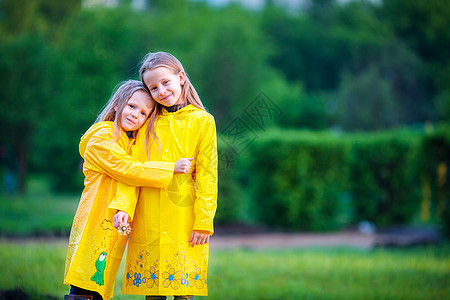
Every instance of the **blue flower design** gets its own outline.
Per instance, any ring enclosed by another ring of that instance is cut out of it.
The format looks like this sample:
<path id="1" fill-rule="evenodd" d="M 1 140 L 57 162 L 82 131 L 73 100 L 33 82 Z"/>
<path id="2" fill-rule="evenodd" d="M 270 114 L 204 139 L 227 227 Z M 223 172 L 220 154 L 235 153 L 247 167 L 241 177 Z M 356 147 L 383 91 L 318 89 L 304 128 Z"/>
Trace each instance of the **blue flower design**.
<path id="1" fill-rule="evenodd" d="M 158 275 L 157 275 L 159 271 L 154 267 L 156 266 L 152 266 L 151 265 L 150 270 L 145 270 L 144 275 L 146 279 L 146 282 L 145 282 L 148 288 L 152 288 L 154 285 L 158 286 L 159 284 L 159 280 Z"/>
<path id="2" fill-rule="evenodd" d="M 196 288 L 202 289 L 206 283 L 206 273 L 200 270 L 202 269 L 198 268 L 195 271 L 190 273 L 189 275 L 190 283 L 189 281 L 189 286 L 194 287 L 198 287 Z"/>
<path id="3" fill-rule="evenodd" d="M 141 274 L 142 273 L 135 273 L 134 276 L 135 279 L 133 281 L 133 285 L 136 285 L 136 287 L 140 287 L 138 286 L 142 283 Z"/>
<path id="4" fill-rule="evenodd" d="M 181 280 L 181 284 L 187 286 L 189 285 L 189 281 L 187 280 L 189 276 L 186 272 L 185 276 L 186 277 Z"/>

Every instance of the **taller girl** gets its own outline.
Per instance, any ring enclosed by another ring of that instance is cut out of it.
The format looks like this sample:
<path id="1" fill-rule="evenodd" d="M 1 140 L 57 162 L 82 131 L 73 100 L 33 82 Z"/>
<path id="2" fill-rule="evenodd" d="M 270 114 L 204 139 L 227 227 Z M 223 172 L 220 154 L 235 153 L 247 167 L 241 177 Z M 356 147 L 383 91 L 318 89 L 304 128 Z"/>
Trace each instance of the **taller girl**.
<path id="1" fill-rule="evenodd" d="M 140 130 L 137 138 L 139 150 L 136 154 L 141 161 L 153 160 L 172 161 L 185 157 L 193 157 L 192 166 L 188 174 L 175 174 L 168 189 L 148 188 L 141 188 L 133 224 L 133 231 L 128 242 L 127 267 L 125 274 L 124 294 L 148 295 L 147 299 L 164 299 L 168 296 L 176 296 L 175 299 L 192 299 L 194 295 L 207 295 L 207 270 L 209 251 L 208 244 L 209 238 L 213 233 L 213 220 L 217 205 L 217 152 L 216 129 L 213 116 L 207 112 L 178 59 L 169 53 L 159 52 L 146 55 L 140 69 L 141 80 L 148 89 L 152 97 L 157 103 L 157 116 L 153 132 L 151 121 L 147 126 L 147 132 Z M 196 174 L 195 183 L 191 173 L 195 170 Z M 150 150 L 147 157 L 146 148 Z M 147 143 L 152 144 L 147 148 Z"/>

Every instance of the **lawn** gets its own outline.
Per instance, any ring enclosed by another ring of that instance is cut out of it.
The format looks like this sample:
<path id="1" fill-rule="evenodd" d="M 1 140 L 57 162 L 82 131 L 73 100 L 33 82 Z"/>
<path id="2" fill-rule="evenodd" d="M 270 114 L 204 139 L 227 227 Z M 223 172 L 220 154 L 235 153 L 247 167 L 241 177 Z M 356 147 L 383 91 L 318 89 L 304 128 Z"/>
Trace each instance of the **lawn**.
<path id="1" fill-rule="evenodd" d="M 0 227 L 0 237 L 9 236 L 19 237 L 40 236 L 67 236 L 70 231 L 72 223 L 80 197 L 79 195 L 70 196 L 62 195 L 54 195 L 44 192 L 32 193 L 24 195 L 4 196 L 0 196 L 0 219 L 2 223 Z"/>
<path id="2" fill-rule="evenodd" d="M 390 299 L 450 299 L 450 244 L 446 243 L 442 245 L 403 249 L 381 249 L 365 250 L 345 248 L 321 249 L 293 249 L 254 251 L 242 249 L 211 251 L 208 279 L 209 291 L 208 300 L 223 299 L 237 300 L 314 299 Z M 69 289 L 62 284 L 67 246 L 67 237 L 80 196 L 56 196 L 44 190 L 37 191 L 26 196 L 0 197 L 0 216 L 2 223 L 0 230 L 0 291 L 15 289 L 19 288 L 27 293 L 31 299 L 49 299 L 48 296 L 60 299 Z M 121 295 L 124 267 L 122 262 L 116 282 L 114 299 L 145 299 L 141 296 Z M 5 239 L 9 236 L 15 239 Z"/>
<path id="3" fill-rule="evenodd" d="M 211 252 L 208 280 L 210 300 L 223 299 L 336 299 L 450 299 L 450 244 L 398 250 L 388 249 L 361 250 L 351 249 L 297 249 L 254 251 L 240 249 L 232 250 L 215 250 Z M 0 279 L 0 290 L 20 288 L 34 299 L 41 299 L 46 296 L 52 296 L 59 299 L 67 292 L 68 288 L 62 284 L 66 251 L 66 239 L 44 239 L 42 240 L 0 241 L 0 268 L 2 272 Z M 121 295 L 122 275 L 125 269 L 122 263 L 117 279 L 114 299 L 143 299 L 142 296 Z"/>

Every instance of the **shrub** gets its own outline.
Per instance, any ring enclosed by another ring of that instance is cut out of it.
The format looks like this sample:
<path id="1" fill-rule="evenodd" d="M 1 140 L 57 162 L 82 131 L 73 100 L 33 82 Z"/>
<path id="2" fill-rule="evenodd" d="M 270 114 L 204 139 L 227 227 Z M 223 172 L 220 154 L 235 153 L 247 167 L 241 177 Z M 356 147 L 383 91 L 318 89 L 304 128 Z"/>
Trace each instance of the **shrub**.
<path id="1" fill-rule="evenodd" d="M 337 224 L 336 218 L 339 204 L 339 198 L 345 186 L 347 175 L 347 169 L 345 161 L 347 156 L 347 147 L 338 137 L 327 133 L 316 133 L 301 131 L 272 130 L 262 134 L 249 148 L 249 170 L 253 171 L 249 175 L 251 186 L 253 205 L 256 217 L 259 222 L 268 226 L 288 229 L 303 230 L 327 230 L 334 229 Z"/>
<path id="2" fill-rule="evenodd" d="M 420 146 L 419 171 L 420 171 L 424 197 L 423 217 L 426 219 L 430 216 L 425 215 L 430 211 L 434 211 L 434 215 L 436 219 L 443 222 L 444 227 L 444 231 L 447 237 L 450 238 L 450 196 L 449 185 L 450 177 L 448 174 L 448 169 L 450 165 L 450 124 L 442 124 L 435 129 L 428 132 L 425 135 Z"/>
<path id="3" fill-rule="evenodd" d="M 353 201 L 354 221 L 367 220 L 373 222 L 379 226 L 386 226 L 408 222 L 419 207 L 420 199 L 420 192 L 416 170 L 417 149 L 420 136 L 409 131 L 399 130 L 374 133 L 356 134 L 348 137 L 351 145 L 349 160 L 350 178 L 349 176 L 350 188 Z"/>
<path id="4" fill-rule="evenodd" d="M 242 181 L 242 173 L 244 170 L 242 164 L 242 160 L 239 160 L 239 156 L 234 152 L 232 147 L 230 147 L 230 140 L 224 136 L 218 136 L 218 172 L 219 178 L 218 183 L 219 187 L 218 200 L 218 206 L 215 218 L 215 223 L 220 224 L 248 223 L 251 218 L 248 207 L 249 203 L 249 194 Z"/>

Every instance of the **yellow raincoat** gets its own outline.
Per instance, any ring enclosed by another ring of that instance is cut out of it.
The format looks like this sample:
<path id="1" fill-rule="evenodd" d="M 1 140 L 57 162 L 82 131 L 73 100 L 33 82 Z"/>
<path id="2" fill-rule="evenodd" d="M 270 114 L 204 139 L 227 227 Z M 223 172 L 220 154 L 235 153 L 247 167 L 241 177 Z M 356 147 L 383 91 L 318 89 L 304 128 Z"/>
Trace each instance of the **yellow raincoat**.
<path id="1" fill-rule="evenodd" d="M 171 114 L 165 110 L 155 124 L 155 129 L 161 146 L 151 144 L 149 160 L 175 161 L 181 158 L 193 158 L 191 170 L 196 170 L 196 182 L 193 181 L 192 174 L 175 174 L 167 190 L 155 188 L 141 187 L 133 224 L 133 231 L 129 237 L 126 264 L 126 268 L 123 293 L 143 295 L 207 295 L 207 268 L 209 252 L 209 244 L 189 247 L 189 240 L 193 229 L 206 231 L 213 235 L 213 221 L 217 204 L 217 153 L 216 130 L 213 116 L 201 109 L 189 105 Z M 137 151 L 133 150 L 133 157 L 137 157 L 142 161 L 147 161 L 145 131 L 143 128 L 137 135 Z M 125 200 L 122 196 L 130 195 L 130 192 L 121 192 L 130 188 L 120 183 L 117 190 L 121 197 L 116 198 L 115 208 L 122 206 L 127 210 L 134 199 Z"/>
<path id="2" fill-rule="evenodd" d="M 79 148 L 80 153 L 84 160 L 83 171 L 85 177 L 84 188 L 71 230 L 65 272 L 64 283 L 100 293 L 104 299 L 112 298 L 114 282 L 127 240 L 127 236 L 119 236 L 111 221 L 117 209 L 107 209 L 116 194 L 118 181 L 135 186 L 152 186 L 158 188 L 166 188 L 173 179 L 174 163 L 168 162 L 151 162 L 141 163 L 127 154 L 131 152 L 135 139 L 129 139 L 123 130 L 120 139 L 114 142 L 116 137 L 113 131 L 113 122 L 106 121 L 94 124 L 82 137 Z M 122 207 L 132 217 L 134 212 Z"/>

